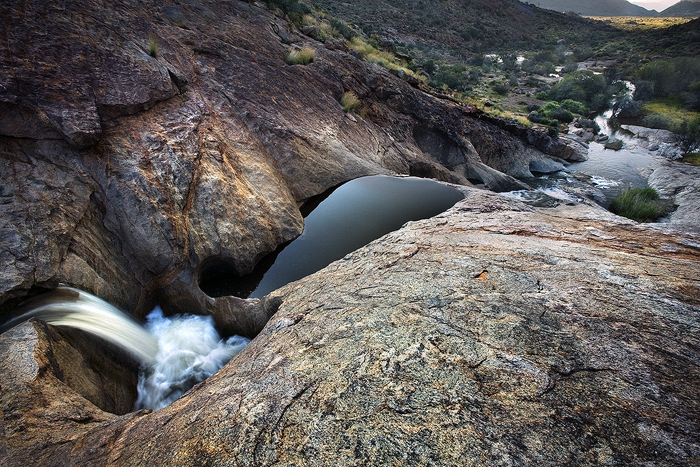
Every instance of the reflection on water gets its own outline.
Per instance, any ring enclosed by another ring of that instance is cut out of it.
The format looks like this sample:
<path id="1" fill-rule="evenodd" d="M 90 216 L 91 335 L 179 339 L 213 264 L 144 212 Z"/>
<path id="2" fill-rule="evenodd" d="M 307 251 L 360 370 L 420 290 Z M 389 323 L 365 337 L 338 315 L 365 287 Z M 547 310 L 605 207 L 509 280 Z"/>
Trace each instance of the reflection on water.
<path id="1" fill-rule="evenodd" d="M 618 195 L 620 191 L 630 187 L 647 187 L 646 174 L 647 168 L 656 162 L 657 156 L 651 151 L 641 146 L 639 139 L 630 133 L 611 124 L 611 111 L 608 111 L 595 119 L 601 129 L 601 132 L 609 136 L 610 140 L 619 140 L 623 142 L 623 148 L 617 151 L 605 148 L 604 143 L 590 142 L 588 152 L 589 160 L 571 165 L 570 170 L 577 171 L 591 176 L 591 182 L 604 192 L 606 199 L 606 207 L 612 198 Z"/>
<path id="2" fill-rule="evenodd" d="M 605 142 L 589 142 L 588 161 L 570 164 L 565 171 L 532 179 L 523 180 L 529 185 L 536 189 L 537 193 L 512 192 L 511 196 L 536 206 L 545 206 L 575 201 L 580 202 L 584 196 L 607 208 L 613 198 L 629 187 L 647 187 L 647 176 L 658 161 L 665 158 L 656 151 L 650 151 L 648 142 L 621 128 L 612 117 L 612 110 L 608 110 L 594 119 L 600 128 L 600 133 L 608 136 L 610 140 L 619 140 L 623 142 L 623 148 L 617 151 L 605 148 Z"/>
<path id="3" fill-rule="evenodd" d="M 456 190 L 432 180 L 409 177 L 371 176 L 353 180 L 337 188 L 305 218 L 305 228 L 303 234 L 278 252 L 276 258 L 272 257 L 262 261 L 251 276 L 240 278 L 224 274 L 200 284 L 205 293 L 211 296 L 235 295 L 241 297 L 261 297 L 282 286 L 311 274 L 385 234 L 399 228 L 408 221 L 431 217 L 448 209 L 464 196 Z"/>

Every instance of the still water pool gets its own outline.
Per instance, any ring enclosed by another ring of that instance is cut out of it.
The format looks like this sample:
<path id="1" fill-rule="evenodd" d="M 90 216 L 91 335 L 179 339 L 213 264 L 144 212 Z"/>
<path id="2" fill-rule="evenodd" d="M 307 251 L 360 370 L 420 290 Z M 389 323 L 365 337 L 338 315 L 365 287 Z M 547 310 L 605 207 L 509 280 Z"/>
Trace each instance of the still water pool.
<path id="1" fill-rule="evenodd" d="M 464 197 L 455 189 L 432 180 L 408 177 L 377 176 L 364 177 L 350 181 L 327 193 L 325 198 L 305 217 L 305 228 L 301 236 L 261 261 L 252 274 L 242 277 L 237 277 L 231 274 L 222 274 L 208 279 L 200 285 L 203 291 L 211 296 L 235 295 L 241 297 L 259 298 L 282 286 L 311 274 L 387 233 L 398 229 L 407 222 L 431 217 L 445 211 Z"/>

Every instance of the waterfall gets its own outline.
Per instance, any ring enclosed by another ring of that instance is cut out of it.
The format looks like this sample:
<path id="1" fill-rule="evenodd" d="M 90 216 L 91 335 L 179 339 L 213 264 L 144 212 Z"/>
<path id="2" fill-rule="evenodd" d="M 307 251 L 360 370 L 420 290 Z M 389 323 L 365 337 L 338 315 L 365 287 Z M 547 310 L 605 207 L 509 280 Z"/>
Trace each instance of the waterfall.
<path id="1" fill-rule="evenodd" d="M 86 292 L 74 288 L 62 286 L 50 292 L 30 300 L 21 307 L 21 315 L 6 323 L 0 330 L 5 330 L 31 318 L 40 319 L 52 325 L 76 328 L 98 336 L 123 348 L 142 363 L 154 363 L 158 347 L 157 340 L 152 336 L 141 326 L 114 306 L 99 298 Z"/>
<path id="2" fill-rule="evenodd" d="M 155 361 L 151 364 L 142 366 L 139 373 L 137 409 L 149 408 L 155 410 L 166 406 L 178 398 L 194 385 L 203 381 L 220 369 L 248 343 L 250 339 L 235 335 L 224 341 L 219 337 L 210 316 L 184 315 L 172 317 L 164 317 L 160 308 L 156 307 L 147 318 L 146 329 L 158 339 L 158 350 Z"/>
<path id="3" fill-rule="evenodd" d="M 76 328 L 98 336 L 123 348 L 141 362 L 139 373 L 137 409 L 147 408 L 155 410 L 164 407 L 179 397 L 196 384 L 203 381 L 221 368 L 248 343 L 249 339 L 235 335 L 225 341 L 220 338 L 215 328 L 211 317 L 192 315 L 180 315 L 166 318 L 158 306 L 149 314 L 145 328 L 115 307 L 95 296 L 74 288 L 62 286 L 53 291 L 30 300 L 20 308 L 20 315 L 0 327 L 0 333 L 30 318 L 40 319 L 52 325 Z"/>

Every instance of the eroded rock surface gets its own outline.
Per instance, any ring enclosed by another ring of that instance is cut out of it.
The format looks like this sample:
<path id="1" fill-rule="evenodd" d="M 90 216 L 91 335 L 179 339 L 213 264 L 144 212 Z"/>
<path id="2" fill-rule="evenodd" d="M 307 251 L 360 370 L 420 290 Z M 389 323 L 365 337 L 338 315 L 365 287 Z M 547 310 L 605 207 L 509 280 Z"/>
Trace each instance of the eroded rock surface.
<path id="1" fill-rule="evenodd" d="M 496 194 L 465 188 L 466 199 L 441 216 L 409 224 L 334 263 L 318 273 L 284 287 L 266 298 L 278 311 L 259 336 L 218 373 L 167 408 L 148 414 L 141 413 L 112 419 L 98 427 L 90 427 L 46 460 L 65 464 L 116 465 L 586 465 L 631 464 L 677 465 L 700 456 L 700 364 L 698 327 L 700 323 L 700 243 L 690 234 L 669 234 L 619 218 L 596 207 L 533 208 Z M 24 451 L 16 448 L 13 432 L 7 435 L 8 465 L 21 465 Z"/>
<path id="2" fill-rule="evenodd" d="M 300 234 L 304 225 L 297 206 L 306 199 L 352 178 L 379 173 L 414 174 L 467 185 L 469 179 L 497 192 L 525 187 L 513 177 L 528 175 L 530 160 L 544 160 L 538 151 L 551 142 L 548 137 L 484 115 L 476 109 L 429 95 L 381 68 L 359 60 L 337 41 L 324 44 L 293 30 L 286 19 L 274 15 L 262 4 L 205 1 L 178 5 L 120 0 L 97 4 L 89 0 L 49 2 L 9 0 L 0 4 L 0 24 L 5 38 L 0 43 L 0 229 L 0 314 L 8 311 L 26 295 L 64 283 L 89 291 L 141 317 L 159 300 L 167 312 L 215 313 L 220 306 L 202 295 L 196 283 L 206 267 L 226 268 L 236 274 L 247 274 L 261 257 Z M 307 66 L 285 64 L 284 56 L 292 47 L 314 48 L 317 59 Z M 345 91 L 353 91 L 361 98 L 364 117 L 344 113 L 338 101 Z"/>
<path id="3" fill-rule="evenodd" d="M 677 207 L 668 217 L 668 221 L 677 229 L 700 232 L 700 167 L 673 161 L 664 161 L 658 165 L 648 177 L 649 185 L 657 190 L 662 198 L 672 198 Z"/>
<path id="4" fill-rule="evenodd" d="M 1 465 L 498 465 L 678 463 L 700 458 L 698 325 L 700 241 L 691 233 L 638 225 L 589 206 L 536 209 L 492 193 L 464 188 L 467 198 L 442 216 L 410 224 L 310 276 L 257 301 L 207 297 L 197 286 L 202 271 L 212 266 L 246 274 L 263 255 L 302 232 L 301 201 L 357 176 L 389 172 L 433 177 L 453 183 L 475 182 L 497 191 L 524 187 L 514 178 L 557 168 L 578 154 L 560 141 L 424 92 L 379 67 L 358 60 L 337 42 L 323 44 L 291 29 L 289 23 L 258 5 L 244 2 L 187 2 L 180 5 L 123 1 L 22 2 L 11 0 L 0 4 L 0 192 L 0 313 L 31 293 L 63 283 L 84 289 L 140 316 L 158 300 L 166 311 L 211 313 L 221 329 L 253 336 L 273 317 L 256 339 L 219 373 L 164 410 L 114 415 L 128 410 L 133 370 L 109 375 L 110 360 L 84 359 L 92 345 L 35 321 L 0 335 Z M 302 44 L 316 50 L 316 61 L 306 66 L 284 64 L 284 53 Z M 337 100 L 348 90 L 360 96 L 365 116 L 346 114 Z M 676 199 L 691 207 L 699 190 L 677 187 Z M 697 214 L 679 210 L 670 221 L 681 228 Z M 673 173 L 654 175 L 672 190 Z"/>

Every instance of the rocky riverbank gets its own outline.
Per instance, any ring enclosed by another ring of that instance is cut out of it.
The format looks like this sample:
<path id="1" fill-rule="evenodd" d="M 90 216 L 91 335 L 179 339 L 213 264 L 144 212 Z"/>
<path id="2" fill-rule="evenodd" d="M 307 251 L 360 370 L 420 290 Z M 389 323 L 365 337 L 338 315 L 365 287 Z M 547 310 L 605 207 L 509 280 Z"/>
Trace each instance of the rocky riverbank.
<path id="1" fill-rule="evenodd" d="M 0 45 L 0 313 L 6 316 L 21 299 L 63 283 L 89 291 L 141 318 L 157 301 L 167 313 L 190 312 L 213 315 L 220 331 L 258 337 L 218 373 L 163 410 L 131 412 L 136 368 L 129 358 L 83 334 L 59 331 L 41 322 L 26 323 L 0 335 L 0 464 L 11 465 L 375 465 L 672 464 L 700 458 L 699 395 L 700 242 L 691 229 L 697 217 L 697 174 L 689 171 L 682 183 L 673 164 L 651 175 L 650 182 L 681 205 L 665 224 L 639 225 L 585 203 L 538 209 L 471 185 L 475 183 L 494 191 L 518 190 L 532 170 L 555 170 L 582 152 L 547 136 L 431 94 L 348 53 L 339 41 L 318 42 L 293 30 L 284 16 L 248 2 L 191 2 L 175 5 L 147 2 L 77 0 L 70 2 L 2 2 L 0 20 L 6 38 Z M 316 273 L 258 300 L 207 297 L 198 287 L 200 276 L 211 269 L 248 273 L 261 257 L 302 232 L 301 202 L 349 179 L 378 173 L 412 174 L 461 185 L 466 198 L 441 216 L 409 224 Z M 302 46 L 315 50 L 315 60 L 309 65 L 286 65 L 285 53 Z M 350 90 L 360 98 L 363 112 L 348 115 L 337 101 Z"/>
<path id="2" fill-rule="evenodd" d="M 411 223 L 336 262 L 320 272 L 282 288 L 264 300 L 276 313 L 259 336 L 221 371 L 170 406 L 153 413 L 139 412 L 118 417 L 101 411 L 47 371 L 37 373 L 33 361 L 42 357 L 36 346 L 14 347 L 7 333 L 0 337 L 4 360 L 28 362 L 11 383 L 3 373 L 5 439 L 8 465 L 40 464 L 103 465 L 395 465 L 641 464 L 672 465 L 700 456 L 698 327 L 700 323 L 700 243 L 697 237 L 636 224 L 587 205 L 534 208 L 494 193 L 464 188 L 466 199 L 436 218 Z M 51 394 L 50 415 L 39 404 L 38 392 Z M 49 442 L 44 438 L 46 425 L 53 427 Z M 30 324 L 22 332 L 37 335 Z"/>

